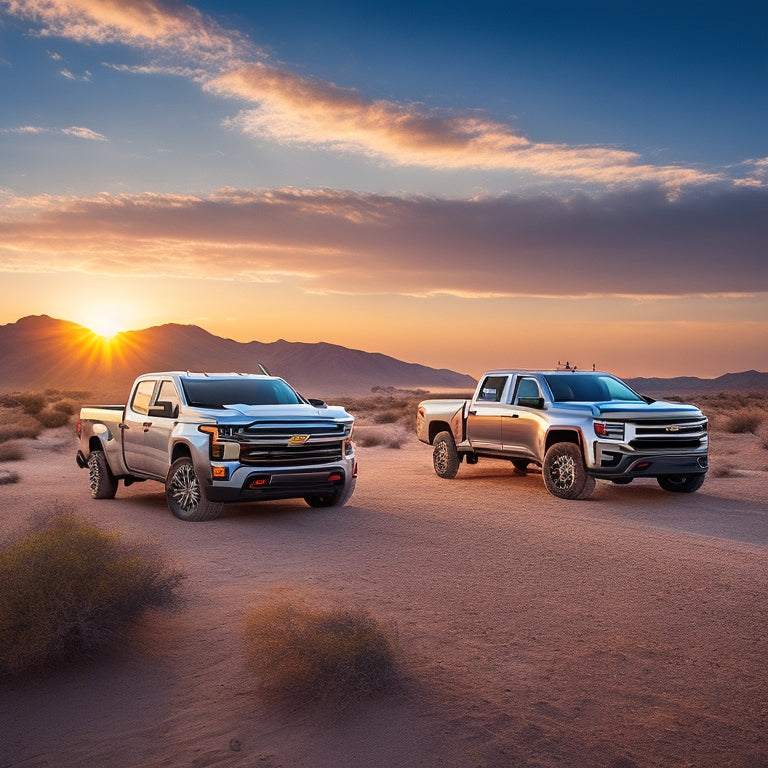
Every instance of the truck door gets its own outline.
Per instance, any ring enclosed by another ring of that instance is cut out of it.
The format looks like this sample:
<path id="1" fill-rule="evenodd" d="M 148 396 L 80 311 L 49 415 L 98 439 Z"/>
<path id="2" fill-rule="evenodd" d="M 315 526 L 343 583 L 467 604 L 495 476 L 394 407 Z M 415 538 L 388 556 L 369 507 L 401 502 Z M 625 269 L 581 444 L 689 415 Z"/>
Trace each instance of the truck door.
<path id="1" fill-rule="evenodd" d="M 170 466 L 170 452 L 171 437 L 175 426 L 180 404 L 179 396 L 172 379 L 163 379 L 159 383 L 155 396 L 150 405 L 147 431 L 143 432 L 144 438 L 144 454 L 148 473 L 165 479 Z"/>
<path id="2" fill-rule="evenodd" d="M 130 471 L 142 476 L 147 474 L 147 465 L 145 433 L 148 429 L 151 422 L 148 413 L 157 383 L 157 379 L 142 379 L 137 383 L 130 400 L 126 407 L 121 429 L 123 437 L 123 449 L 125 465 Z"/>
<path id="3" fill-rule="evenodd" d="M 475 399 L 470 405 L 467 420 L 467 436 L 474 448 L 481 449 L 489 449 L 500 451 L 502 444 L 502 437 L 501 424 L 504 407 L 502 400 L 508 381 L 509 377 L 501 375 L 492 375 L 486 377 L 476 395 Z"/>
<path id="4" fill-rule="evenodd" d="M 546 430 L 542 427 L 543 421 L 540 413 L 543 402 L 541 390 L 536 379 L 529 376 L 519 376 L 511 399 L 511 405 L 506 407 L 502 423 L 502 439 L 505 450 L 512 452 L 519 456 L 529 456 L 537 460 L 541 458 L 537 455 L 543 448 L 543 436 Z"/>

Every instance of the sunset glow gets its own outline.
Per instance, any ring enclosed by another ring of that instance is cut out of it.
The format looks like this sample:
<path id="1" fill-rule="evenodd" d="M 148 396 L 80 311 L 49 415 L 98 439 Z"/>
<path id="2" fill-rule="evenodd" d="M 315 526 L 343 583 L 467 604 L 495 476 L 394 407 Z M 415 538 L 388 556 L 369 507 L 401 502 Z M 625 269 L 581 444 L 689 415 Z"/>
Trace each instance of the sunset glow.
<path id="1" fill-rule="evenodd" d="M 767 105 L 753 96 L 768 87 L 766 51 L 755 25 L 748 25 L 736 6 L 698 9 L 694 23 L 683 7 L 651 2 L 640 19 L 562 3 L 551 6 L 481 3 L 436 19 L 431 7 L 393 3 L 385 19 L 363 4 L 261 6 L 236 2 L 178 4 L 157 0 L 124 6 L 111 0 L 0 0 L 1 78 L 0 150 L 4 173 L 0 188 L 0 325 L 37 313 L 80 323 L 108 342 L 120 332 L 168 323 L 192 324 L 237 341 L 325 341 L 476 375 L 491 366 L 546 367 L 565 357 L 625 375 L 714 375 L 753 368 L 768 371 L 768 166 Z M 28 93 L 49 94 L 32 104 Z"/>

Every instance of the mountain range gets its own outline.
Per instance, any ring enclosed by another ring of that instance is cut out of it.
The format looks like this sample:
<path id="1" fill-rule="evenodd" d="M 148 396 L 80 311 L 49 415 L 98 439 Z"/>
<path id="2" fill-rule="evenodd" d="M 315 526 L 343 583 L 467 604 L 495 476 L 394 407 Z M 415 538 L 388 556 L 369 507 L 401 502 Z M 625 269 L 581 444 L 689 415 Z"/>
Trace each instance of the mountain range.
<path id="1" fill-rule="evenodd" d="M 216 336 L 194 325 L 169 324 L 120 333 L 109 344 L 86 327 L 70 322 L 42 315 L 25 317 L 14 323 L 0 326 L 0 392 L 50 389 L 76 390 L 122 403 L 136 375 L 145 372 L 175 370 L 259 372 L 259 363 L 276 375 L 283 377 L 306 396 L 327 398 L 335 396 L 368 394 L 376 387 L 385 388 L 465 391 L 474 389 L 476 380 L 468 375 L 401 361 L 387 355 L 356 350 L 328 343 L 304 343 L 281 340 L 268 343 L 253 341 L 244 343 Z M 626 379 L 636 390 L 656 397 L 698 393 L 736 391 L 747 392 L 768 390 L 768 374 L 752 370 L 739 373 L 729 373 L 713 379 L 691 377 Z"/>
<path id="2" fill-rule="evenodd" d="M 144 372 L 179 370 L 222 372 L 259 372 L 259 364 L 285 379 L 306 396 L 323 397 L 369 393 L 374 387 L 439 390 L 474 390 L 475 380 L 469 375 L 401 361 L 387 355 L 356 350 L 328 343 L 303 343 L 280 340 L 269 343 L 254 341 L 243 343 L 216 336 L 194 325 L 169 324 L 119 333 L 108 343 L 89 329 L 74 323 L 42 315 L 25 317 L 14 323 L 0 326 L 0 392 L 49 389 L 78 390 L 123 402 L 135 377 Z"/>

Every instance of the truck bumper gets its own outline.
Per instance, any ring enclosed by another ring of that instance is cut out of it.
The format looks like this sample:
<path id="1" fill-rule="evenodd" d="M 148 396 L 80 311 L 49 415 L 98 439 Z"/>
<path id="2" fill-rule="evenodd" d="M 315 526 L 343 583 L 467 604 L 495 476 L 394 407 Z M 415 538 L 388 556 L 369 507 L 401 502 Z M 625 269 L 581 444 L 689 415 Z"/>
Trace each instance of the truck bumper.
<path id="1" fill-rule="evenodd" d="M 632 479 L 642 477 L 656 478 L 661 476 L 676 475 L 702 474 L 708 471 L 708 455 L 706 451 L 702 452 L 660 454 L 626 453 L 620 450 L 614 445 L 602 445 L 598 443 L 596 447 L 596 466 L 587 469 L 594 477 L 608 479 Z"/>
<path id="2" fill-rule="evenodd" d="M 207 498 L 212 501 L 225 502 L 243 502 L 297 498 L 328 495 L 342 487 L 357 475 L 357 465 L 354 458 L 331 465 L 289 469 L 275 469 L 236 465 L 231 474 L 226 480 L 210 479 L 204 488 Z"/>

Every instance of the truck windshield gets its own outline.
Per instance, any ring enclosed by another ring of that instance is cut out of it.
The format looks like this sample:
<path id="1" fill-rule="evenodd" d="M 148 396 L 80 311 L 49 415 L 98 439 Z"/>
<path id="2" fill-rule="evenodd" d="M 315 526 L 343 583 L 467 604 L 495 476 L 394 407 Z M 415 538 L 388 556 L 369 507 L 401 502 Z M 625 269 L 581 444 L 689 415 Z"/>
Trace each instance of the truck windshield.
<path id="1" fill-rule="evenodd" d="M 183 378 L 182 382 L 189 405 L 195 407 L 221 408 L 226 405 L 242 404 L 247 405 L 270 405 L 297 404 L 303 402 L 294 390 L 286 383 L 279 379 L 253 379 L 249 378 L 229 379 L 195 379 Z"/>
<path id="2" fill-rule="evenodd" d="M 643 402 L 642 398 L 625 384 L 617 378 L 603 374 L 570 373 L 547 374 L 545 378 L 556 402 L 596 402 L 619 401 Z"/>

